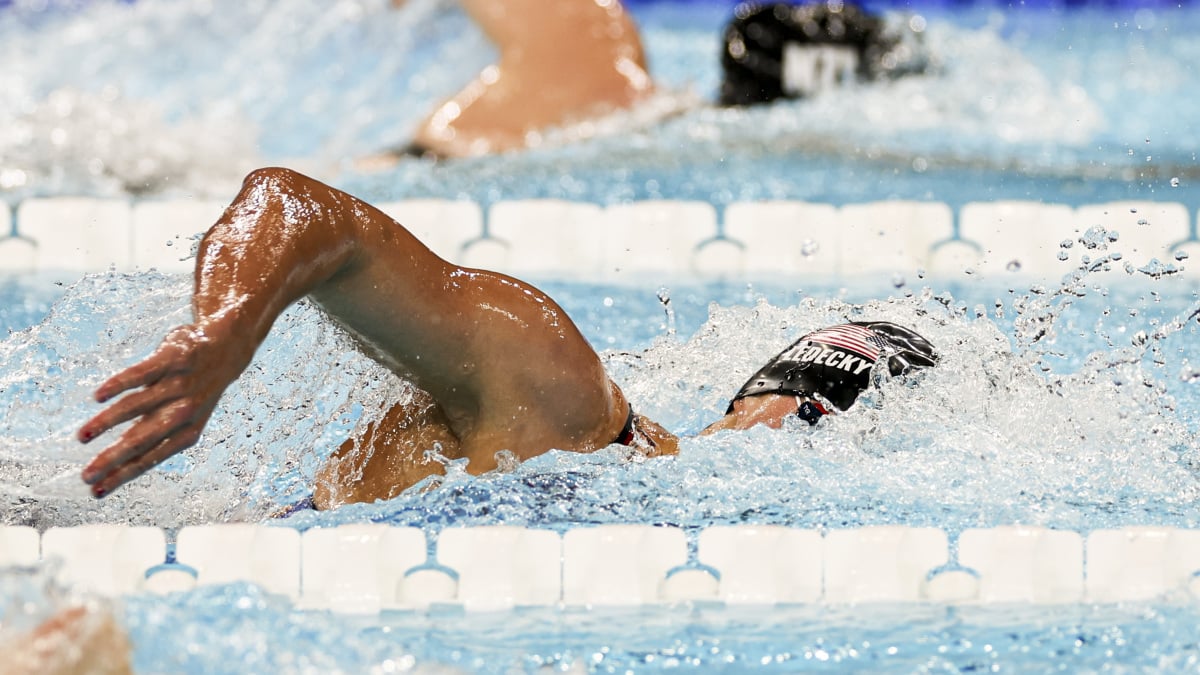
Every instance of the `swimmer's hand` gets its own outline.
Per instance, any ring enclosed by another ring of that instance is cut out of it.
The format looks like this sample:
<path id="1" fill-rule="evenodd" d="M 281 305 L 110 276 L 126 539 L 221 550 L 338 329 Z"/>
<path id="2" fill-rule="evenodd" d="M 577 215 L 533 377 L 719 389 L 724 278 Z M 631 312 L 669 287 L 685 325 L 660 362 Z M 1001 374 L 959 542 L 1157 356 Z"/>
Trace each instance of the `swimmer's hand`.
<path id="1" fill-rule="evenodd" d="M 78 440 L 86 444 L 122 423 L 136 420 L 114 443 L 98 454 L 81 472 L 95 497 L 102 497 L 197 442 L 222 393 L 250 362 L 254 350 L 229 349 L 239 343 L 226 332 L 211 324 L 205 327 L 184 326 L 171 330 L 155 352 L 142 361 L 118 373 L 100 385 L 93 395 L 101 404 L 124 392 L 140 388 L 116 401 L 81 427 L 78 433 Z"/>

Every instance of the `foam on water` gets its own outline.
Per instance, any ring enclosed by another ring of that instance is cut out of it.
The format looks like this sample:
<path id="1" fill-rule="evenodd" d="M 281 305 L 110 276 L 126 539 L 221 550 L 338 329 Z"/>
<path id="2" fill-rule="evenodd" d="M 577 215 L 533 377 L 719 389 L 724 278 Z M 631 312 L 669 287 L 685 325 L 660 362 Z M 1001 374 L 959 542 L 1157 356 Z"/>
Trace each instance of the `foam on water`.
<path id="1" fill-rule="evenodd" d="M 1193 48 L 1160 26 L 1177 26 L 1182 35 L 1197 19 L 1189 10 L 1158 10 L 1159 33 L 1128 25 L 1103 31 L 1112 21 L 1086 13 L 1054 16 L 1081 38 L 1065 45 L 1060 34 L 1042 35 L 1043 16 L 1017 14 L 927 18 L 917 45 L 936 67 L 926 74 L 855 87 L 806 100 L 742 111 L 708 107 L 718 80 L 719 29 L 724 16 L 641 10 L 651 69 L 664 90 L 645 110 L 546 135 L 546 146 L 530 152 L 441 166 L 413 160 L 377 175 L 357 174 L 352 159 L 404 144 L 431 107 L 465 83 L 495 55 L 483 36 L 457 9 L 436 0 L 413 0 L 397 12 L 384 0 L 286 3 L 261 0 L 217 6 L 207 0 L 144 4 L 97 0 L 79 9 L 66 2 L 20 2 L 0 13 L 0 84 L 7 93 L 0 105 L 0 190 L 7 201 L 44 194 L 175 194 L 227 197 L 248 168 L 266 163 L 286 163 L 375 199 L 409 195 L 469 196 L 489 203 L 499 196 L 550 196 L 606 202 L 667 195 L 724 203 L 736 198 L 830 196 L 855 199 L 863 181 L 885 175 L 953 169 L 1020 169 L 1027 175 L 1127 179 L 1184 177 L 1197 128 L 1171 113 L 1191 97 Z M 713 172 L 713 161 L 735 170 L 744 162 L 755 179 L 733 187 Z M 829 162 L 856 158 L 872 165 L 841 177 Z M 561 137 L 595 137 L 589 142 L 564 147 Z M 1137 56 L 1132 66 L 1113 63 L 1126 51 Z M 891 15 L 892 25 L 907 26 L 907 15 Z M 1133 101 L 1118 95 L 1137 86 Z"/>
<path id="2" fill-rule="evenodd" d="M 80 8 L 69 2 L 20 2 L 0 13 L 0 84 L 7 93 L 0 105 L 0 187 L 11 195 L 156 193 L 228 196 L 248 168 L 297 156 L 291 163 L 318 169 L 405 140 L 427 109 L 409 102 L 439 99 L 452 93 L 455 81 L 466 82 L 486 61 L 490 50 L 478 32 L 458 12 L 441 12 L 435 0 L 415 0 L 402 12 L 388 10 L 388 0 L 288 3 L 259 0 L 230 4 L 199 0 L 165 3 L 130 3 L 101 0 Z M 431 23 L 433 13 L 446 14 L 446 19 Z"/>
<path id="3" fill-rule="evenodd" d="M 296 517 L 297 527 L 369 519 L 426 527 L 499 523 L 560 529 L 586 522 L 671 523 L 687 527 L 746 522 L 816 527 L 891 523 L 956 528 L 1024 522 L 1082 530 L 1133 524 L 1193 526 L 1200 521 L 1194 378 L 1188 377 L 1200 304 L 1184 279 L 1127 279 L 1121 292 L 1104 290 L 1090 270 L 1112 265 L 1102 236 L 1087 260 L 1058 287 L 1003 295 L 965 285 L 958 293 L 1002 299 L 972 307 L 947 291 L 902 288 L 889 299 L 854 302 L 820 287 L 745 303 L 746 291 L 699 290 L 725 299 L 693 333 L 668 292 L 625 291 L 636 298 L 607 319 L 623 325 L 629 315 L 658 331 L 645 349 L 632 337 L 601 355 L 638 410 L 688 437 L 721 415 L 729 397 L 756 368 L 804 332 L 845 320 L 884 319 L 913 327 L 939 347 L 940 366 L 908 378 L 884 378 L 847 413 L 826 418 L 813 430 L 794 420 L 781 432 L 760 429 L 684 440 L 679 458 L 631 459 L 618 446 L 590 455 L 554 451 L 503 472 L 475 478 L 452 462 L 447 476 L 388 502 Z M 98 409 L 89 394 L 104 376 L 150 352 L 169 327 L 189 321 L 188 282 L 179 276 L 106 274 L 88 276 L 67 292 L 45 321 L 2 342 L 0 453 L 4 522 L 42 526 L 117 521 L 166 527 L 225 520 L 254 520 L 305 494 L 322 459 L 388 402 L 412 395 L 410 386 L 365 357 L 311 305 L 300 303 L 282 316 L 246 374 L 228 390 L 199 445 L 101 502 L 85 497 L 77 471 L 97 448 L 77 444 L 73 431 Z M 592 308 L 581 323 L 594 340 L 614 327 L 592 325 L 612 288 L 565 299 Z"/>

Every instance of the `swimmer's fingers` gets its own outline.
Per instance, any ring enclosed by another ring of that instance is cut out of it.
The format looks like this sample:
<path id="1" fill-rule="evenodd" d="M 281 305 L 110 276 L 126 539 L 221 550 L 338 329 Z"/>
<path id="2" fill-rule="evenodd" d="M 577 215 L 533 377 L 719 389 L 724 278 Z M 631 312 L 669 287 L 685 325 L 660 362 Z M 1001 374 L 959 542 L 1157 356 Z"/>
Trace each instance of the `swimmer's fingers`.
<path id="1" fill-rule="evenodd" d="M 157 350 L 144 360 L 127 368 L 112 376 L 98 387 L 94 393 L 95 400 L 102 403 L 125 391 L 157 382 L 161 378 L 176 365 L 181 354 L 177 346 L 169 341 L 165 341 Z"/>
<path id="2" fill-rule="evenodd" d="M 124 479 L 112 485 L 119 485 L 169 457 L 160 453 L 164 447 L 173 447 L 172 454 L 195 444 L 211 410 L 199 414 L 196 406 L 184 400 L 178 400 L 156 409 L 126 431 L 118 441 L 100 453 L 83 469 L 82 476 L 84 482 L 93 485 L 93 493 L 99 496 L 111 491 L 112 477 L 116 475 L 125 475 Z M 144 465 L 148 457 L 153 461 L 136 473 L 129 473 L 129 469 Z"/>
<path id="3" fill-rule="evenodd" d="M 87 443 L 111 429 L 121 424 L 148 413 L 170 401 L 179 397 L 182 392 L 177 377 L 167 380 L 161 380 L 153 387 L 127 395 L 96 415 L 79 429 L 78 438 L 82 443 Z"/>
<path id="4" fill-rule="evenodd" d="M 98 498 L 106 496 L 122 485 L 138 477 L 178 453 L 195 444 L 200 438 L 202 425 L 194 425 L 163 440 L 151 449 L 135 459 L 120 466 L 92 484 L 91 490 L 93 495 Z"/>

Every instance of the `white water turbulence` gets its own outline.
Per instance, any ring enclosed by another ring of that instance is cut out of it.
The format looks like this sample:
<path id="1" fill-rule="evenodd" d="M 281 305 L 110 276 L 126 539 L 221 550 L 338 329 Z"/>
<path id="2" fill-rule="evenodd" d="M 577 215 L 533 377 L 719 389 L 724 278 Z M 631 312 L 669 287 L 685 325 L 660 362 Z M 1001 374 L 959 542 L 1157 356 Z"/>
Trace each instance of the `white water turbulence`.
<path id="1" fill-rule="evenodd" d="M 329 180 L 359 180 L 389 198 L 405 186 L 457 194 L 497 171 L 526 177 L 518 186 L 499 183 L 524 195 L 546 190 L 534 165 L 549 160 L 590 166 L 601 153 L 605 166 L 618 166 L 617 184 L 594 187 L 601 197 L 617 198 L 628 168 L 729 155 L 852 156 L 929 164 L 1068 168 L 1109 128 L 1125 131 L 1130 125 L 1111 118 L 1122 106 L 1099 110 L 1086 83 L 1066 71 L 1050 74 L 1002 37 L 999 24 L 965 28 L 941 19 L 922 23 L 917 48 L 933 66 L 926 74 L 861 85 L 804 100 L 748 109 L 719 109 L 710 105 L 719 79 L 719 25 L 688 25 L 648 13 L 641 22 L 659 92 L 643 109 L 545 134 L 542 149 L 439 169 L 410 160 L 374 183 L 355 175 L 355 159 L 403 145 L 434 105 L 455 92 L 495 57 L 494 49 L 453 3 L 442 0 L 410 0 L 398 11 L 386 0 L 250 0 L 238 3 L 186 0 L 154 2 L 22 0 L 0 12 L 0 90 L 0 195 L 8 202 L 49 194 L 230 196 L 247 170 L 265 164 L 285 164 Z M 909 15 L 893 15 L 888 20 L 906 30 Z M 1173 116 L 1157 126 L 1172 130 Z M 593 139 L 565 146 L 567 139 Z"/>
<path id="2" fill-rule="evenodd" d="M 919 40 L 910 46 L 929 64 L 925 73 L 864 83 L 804 99 L 741 109 L 710 109 L 697 113 L 688 129 L 701 139 L 713 138 L 728 146 L 757 148 L 760 152 L 813 151 L 887 159 L 922 157 L 925 162 L 990 166 L 1053 164 L 1061 167 L 1106 128 L 1105 115 L 1078 81 L 1050 78 L 1022 52 L 1005 41 L 992 24 L 970 30 L 940 19 L 927 25 L 921 18 Z M 888 16 L 893 33 L 910 33 L 911 14 Z"/>
<path id="3" fill-rule="evenodd" d="M 437 530 L 447 525 L 504 524 L 559 528 L 594 522 L 670 523 L 688 527 L 747 522 L 824 528 L 871 524 L 929 525 L 946 529 L 1024 523 L 1083 530 L 1137 524 L 1196 526 L 1200 521 L 1195 379 L 1197 317 L 1200 305 L 1187 282 L 1151 264 L 1126 272 L 1106 233 L 1088 231 L 1076 250 L 1086 250 L 1058 288 L 1036 288 L 972 306 L 943 290 L 908 289 L 891 299 L 852 304 L 833 291 L 800 292 L 796 302 L 713 305 L 708 319 L 690 338 L 666 329 L 647 349 L 622 347 L 601 352 L 610 372 L 640 411 L 686 437 L 678 458 L 630 458 L 619 445 L 590 455 L 557 451 L 478 478 L 451 462 L 446 475 L 385 502 L 293 516 L 296 527 L 371 519 Z M 103 378 L 150 352 L 170 327 L 189 321 L 188 282 L 180 276 L 108 274 L 87 276 L 70 290 L 40 325 L 10 335 L 0 346 L 0 505 L 4 523 L 40 526 L 111 522 L 175 527 L 217 521 L 256 521 L 307 494 L 317 467 L 338 444 L 390 402 L 412 395 L 410 386 L 354 350 L 350 340 L 305 302 L 284 313 L 244 376 L 228 390 L 198 445 L 101 501 L 88 498 L 77 473 L 100 445 L 80 446 L 73 432 L 99 409 L 89 394 Z M 804 332 L 847 320 L 887 320 L 910 326 L 938 346 L 939 366 L 902 379 L 882 376 L 849 412 L 825 418 L 813 429 L 795 419 L 779 432 L 763 428 L 699 438 L 690 436 L 717 417 L 745 378 Z M 1126 291 L 1108 291 L 1099 283 L 1115 274 Z M 593 293 L 587 302 L 601 305 L 604 293 Z M 964 287 L 957 292 L 967 298 L 981 290 Z"/>
<path id="4" fill-rule="evenodd" d="M 102 502 L 89 498 L 78 475 L 84 463 L 120 431 L 111 432 L 85 448 L 74 439 L 80 424 L 101 410 L 90 394 L 105 378 L 151 352 L 169 328 L 191 321 L 189 278 L 151 273 L 124 275 L 111 273 L 88 276 L 73 286 L 40 325 L 13 333 L 1 344 L 0 414 L 0 495 L 6 522 L 43 526 L 111 522 L 176 527 L 191 523 L 251 520 L 265 516 L 280 500 L 299 499 L 311 484 L 323 448 L 327 455 L 352 429 L 361 407 L 385 397 L 396 401 L 411 389 L 363 356 L 308 303 L 302 302 L 285 312 L 243 376 L 227 390 L 198 448 L 171 460 Z"/>
<path id="5" fill-rule="evenodd" d="M 158 2 L 19 0 L 0 12 L 0 91 L 0 194 L 15 199 L 50 194 L 174 194 L 225 197 L 235 190 L 246 171 L 267 162 L 280 162 L 326 174 L 341 161 L 378 149 L 382 138 L 401 143 L 427 112 L 426 103 L 453 93 L 456 80 L 465 83 L 487 60 L 488 49 L 481 35 L 460 14 L 443 12 L 437 0 L 413 0 L 404 11 L 392 11 L 387 0 L 213 2 L 209 0 Z M 430 24 L 432 14 L 448 16 Z M 457 59 L 444 58 L 447 53 L 461 52 Z"/>

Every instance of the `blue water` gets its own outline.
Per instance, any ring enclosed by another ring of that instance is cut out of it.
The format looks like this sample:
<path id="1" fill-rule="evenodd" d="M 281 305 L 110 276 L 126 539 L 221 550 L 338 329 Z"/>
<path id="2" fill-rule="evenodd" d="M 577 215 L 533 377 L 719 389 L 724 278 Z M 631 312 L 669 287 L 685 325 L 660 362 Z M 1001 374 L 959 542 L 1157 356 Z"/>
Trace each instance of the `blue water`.
<path id="1" fill-rule="evenodd" d="M 608 203 L 656 197 L 699 199 L 720 205 L 740 199 L 787 198 L 839 203 L 896 197 L 948 201 L 1030 198 L 1076 203 L 1135 198 L 1179 201 L 1198 206 L 1195 154 L 1200 136 L 1196 115 L 1199 48 L 1189 37 L 1200 27 L 1200 11 L 1192 5 L 1066 9 L 1062 6 L 917 6 L 926 24 L 921 47 L 939 67 L 927 74 L 766 108 L 725 112 L 709 105 L 719 84 L 719 31 L 729 12 L 724 4 L 668 3 L 640 5 L 633 10 L 642 28 L 653 75 L 682 111 L 669 120 L 617 119 L 595 140 L 501 157 L 439 164 L 413 159 L 376 174 L 357 170 L 355 159 L 402 144 L 427 112 L 490 61 L 495 51 L 450 2 L 412 0 L 403 11 L 388 10 L 386 0 L 279 3 L 261 0 L 215 7 L 205 0 L 134 4 L 96 0 L 80 12 L 0 11 L 0 80 L 8 94 L 0 103 L 0 196 L 9 202 L 42 194 L 154 194 L 229 197 L 248 168 L 273 162 L 293 165 L 370 199 L 434 196 L 471 198 L 486 204 L 499 199 L 546 196 Z M 910 17 L 896 12 L 890 21 L 903 25 Z"/>
<path id="2" fill-rule="evenodd" d="M 720 206 L 739 199 L 784 198 L 840 203 L 902 197 L 949 202 L 1017 198 L 1076 203 L 1132 198 L 1200 203 L 1196 172 L 1199 12 L 1191 5 L 1086 8 L 931 5 L 925 44 L 944 64 L 936 74 L 758 110 L 723 112 L 706 105 L 717 85 L 717 35 L 725 7 L 693 3 L 637 4 L 654 75 L 685 110 L 667 121 L 624 120 L 606 138 L 501 157 L 439 164 L 414 159 L 376 175 L 356 170 L 351 159 L 401 141 L 430 106 L 488 62 L 490 48 L 452 5 L 414 0 L 404 12 L 387 11 L 383 0 L 214 3 L 198 0 L 129 3 L 93 0 L 77 11 L 34 12 L 18 2 L 0 14 L 0 200 L 67 194 L 229 197 L 245 169 L 264 163 L 290 163 L 371 199 L 440 196 L 480 201 L 546 196 L 609 203 L 642 198 L 700 199 Z M 904 283 L 771 279 L 647 288 L 535 280 L 564 304 L 639 409 L 685 435 L 713 420 L 747 374 L 804 331 L 848 318 L 885 318 L 914 326 L 942 349 L 944 364 L 913 382 L 891 382 L 816 430 L 795 428 L 685 440 L 681 457 L 631 463 L 612 450 L 589 455 L 550 453 L 503 474 L 471 478 L 455 466 L 435 491 L 290 520 L 298 528 L 368 520 L 423 527 L 501 523 L 556 529 L 610 522 L 671 523 L 693 534 L 709 524 L 774 523 L 825 529 L 868 524 L 931 525 L 955 534 L 966 528 L 1023 523 L 1086 531 L 1140 524 L 1200 527 L 1197 285 L 1182 278 L 1089 279 L 1036 291 L 971 280 L 922 279 L 914 273 Z M 138 672 L 366 672 L 444 664 L 472 671 L 745 669 L 919 672 L 1196 671 L 1196 605 L 1164 602 L 1129 607 L 778 609 L 749 612 L 700 607 L 576 613 L 553 609 L 492 615 L 391 615 L 367 622 L 297 612 L 249 586 L 229 586 L 160 599 L 134 598 L 117 606 L 134 639 Z M 73 430 L 96 409 L 88 394 L 104 375 L 150 351 L 165 329 L 188 320 L 186 277 L 108 273 L 73 279 L 28 277 L 0 283 L 0 522 L 46 526 L 106 522 L 178 526 L 256 519 L 306 492 L 320 460 L 382 401 L 404 396 L 407 386 L 363 357 L 310 306 L 300 304 L 282 317 L 245 377 L 230 389 L 200 445 L 102 503 L 84 497 L 76 473 L 89 454 L 72 439 Z"/>
<path id="3" fill-rule="evenodd" d="M 1190 605 L 976 609 L 957 610 L 938 607 L 874 607 L 868 610 L 797 607 L 734 610 L 686 607 L 576 612 L 540 609 L 470 616 L 452 612 L 423 616 L 395 614 L 366 626 L 344 617 L 300 615 L 246 586 L 196 592 L 176 601 L 131 601 L 126 615 L 135 635 L 167 648 L 139 653 L 135 666 L 142 672 L 208 672 L 225 664 L 238 664 L 229 670 L 265 672 L 398 672 L 411 668 L 443 666 L 467 672 L 583 672 L 616 673 L 652 671 L 718 672 L 946 672 L 1194 672 L 1200 663 L 1194 629 L 1197 611 Z M 217 642 L 225 647 L 220 659 L 208 659 L 187 647 Z"/>
<path id="4" fill-rule="evenodd" d="M 1081 531 L 1140 524 L 1200 527 L 1197 440 L 1200 395 L 1188 365 L 1199 361 L 1196 284 L 1171 277 L 1095 291 L 1090 284 L 1044 295 L 979 282 L 904 286 L 862 284 L 852 289 L 777 280 L 745 284 L 681 284 L 659 289 L 546 281 L 638 406 L 677 431 L 693 431 L 712 419 L 749 369 L 806 329 L 861 312 L 912 324 L 936 341 L 946 361 L 912 386 L 885 386 L 875 408 L 869 399 L 828 426 L 685 440 L 681 457 L 628 464 L 616 453 L 549 453 L 508 473 L 473 478 L 455 470 L 438 489 L 377 504 L 295 516 L 287 524 L 302 528 L 368 520 L 421 527 L 434 536 L 442 527 L 500 523 L 562 530 L 594 523 L 658 523 L 683 527 L 691 536 L 711 524 L 774 523 L 825 529 L 882 523 L 941 527 L 953 537 L 963 529 L 1024 522 Z M 288 603 L 241 584 L 158 598 L 130 598 L 115 608 L 134 639 L 137 672 L 389 672 L 389 668 L 446 666 L 480 673 L 582 668 L 589 672 L 674 670 L 741 672 L 752 667 L 778 671 L 922 672 L 1191 671 L 1197 667 L 1196 604 L 1181 600 L 1118 606 L 959 608 L 909 606 L 857 608 L 794 607 L 731 609 L 705 605 L 582 612 L 552 608 L 470 615 L 448 610 L 357 619 L 294 610 Z M 50 284 L 23 291 L 32 306 L 62 294 L 47 320 L 0 344 L 0 355 L 9 366 L 0 390 L 6 472 L 0 488 L 5 523 L 123 522 L 167 527 L 257 517 L 305 488 L 313 466 L 360 414 L 349 401 L 370 397 L 384 374 L 360 357 L 309 307 L 296 307 L 283 317 L 244 380 L 218 411 L 200 448 L 99 504 L 66 489 L 84 453 L 67 437 L 91 408 L 83 396 L 103 372 L 150 349 L 162 328 L 182 320 L 189 283 L 184 277 L 100 274 L 64 290 Z M 1189 319 L 1180 329 L 1135 349 L 1136 333 L 1169 326 L 1174 318 Z M 1030 323 L 1055 328 L 1052 344 L 1031 343 Z M 1113 366 L 1091 362 L 1123 354 L 1132 362 Z M 344 376 L 329 372 L 332 361 L 349 370 Z"/>

